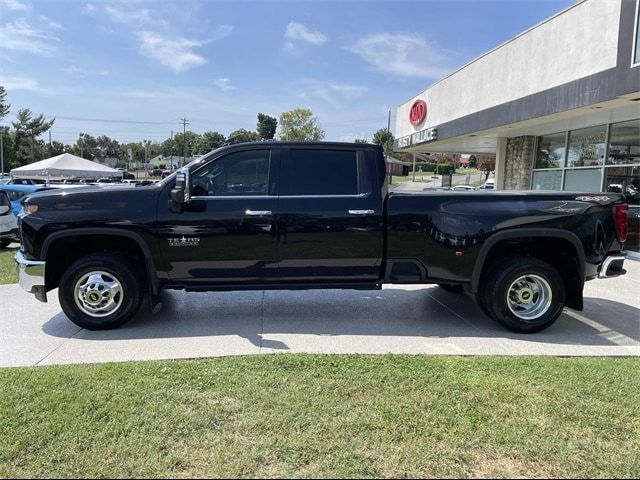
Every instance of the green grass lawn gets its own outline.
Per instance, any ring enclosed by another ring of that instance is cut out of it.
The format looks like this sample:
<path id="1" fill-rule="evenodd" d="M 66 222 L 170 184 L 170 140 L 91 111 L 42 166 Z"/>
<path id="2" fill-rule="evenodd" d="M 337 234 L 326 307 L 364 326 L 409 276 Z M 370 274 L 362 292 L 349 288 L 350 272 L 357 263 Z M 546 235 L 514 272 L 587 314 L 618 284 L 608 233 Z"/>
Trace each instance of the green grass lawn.
<path id="1" fill-rule="evenodd" d="M 640 361 L 636 359 L 577 358 L 573 359 L 477 357 L 269 355 L 189 361 L 170 361 L 0 370 L 0 477 L 183 477 L 194 476 L 221 477 L 459 477 L 640 477 Z"/>
<path id="2" fill-rule="evenodd" d="M 12 248 L 10 249 L 4 249 L 0 250 L 0 285 L 3 284 L 17 283 L 18 280 L 16 266 L 14 259 L 14 256 L 17 250 Z"/>

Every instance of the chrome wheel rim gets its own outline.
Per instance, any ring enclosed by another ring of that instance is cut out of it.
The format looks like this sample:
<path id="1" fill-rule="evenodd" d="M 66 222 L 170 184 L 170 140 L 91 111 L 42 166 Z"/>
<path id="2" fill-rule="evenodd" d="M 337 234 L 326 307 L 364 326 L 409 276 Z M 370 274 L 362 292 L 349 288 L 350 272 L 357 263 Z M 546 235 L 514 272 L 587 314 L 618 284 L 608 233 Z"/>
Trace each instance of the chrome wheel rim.
<path id="1" fill-rule="evenodd" d="M 74 286 L 74 297 L 76 304 L 81 311 L 86 314 L 93 317 L 105 317 L 114 313 L 122 306 L 124 294 L 121 283 L 117 277 L 110 273 L 102 271 L 92 271 L 81 276 Z"/>
<path id="2" fill-rule="evenodd" d="M 507 291 L 507 304 L 511 312 L 517 317 L 523 320 L 528 321 L 534 320 L 544 315 L 550 309 L 552 302 L 552 291 L 550 285 L 543 277 L 533 274 L 527 274 L 519 277 L 513 282 Z"/>

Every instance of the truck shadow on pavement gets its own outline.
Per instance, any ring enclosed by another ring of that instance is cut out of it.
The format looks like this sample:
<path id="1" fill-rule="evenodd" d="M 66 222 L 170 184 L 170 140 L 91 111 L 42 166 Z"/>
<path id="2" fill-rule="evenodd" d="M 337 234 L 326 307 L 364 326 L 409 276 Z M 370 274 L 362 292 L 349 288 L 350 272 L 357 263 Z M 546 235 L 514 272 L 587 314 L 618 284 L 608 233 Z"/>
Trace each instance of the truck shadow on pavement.
<path id="1" fill-rule="evenodd" d="M 585 298 L 585 309 L 581 312 L 566 310 L 554 325 L 540 333 L 527 335 L 510 332 L 484 315 L 471 296 L 449 293 L 437 287 L 422 287 L 416 288 L 386 288 L 380 291 L 327 290 L 305 291 L 263 291 L 210 293 L 163 292 L 163 309 L 154 315 L 144 308 L 138 316 L 120 329 L 107 331 L 70 330 L 71 323 L 62 312 L 49 319 L 42 327 L 43 332 L 52 336 L 99 341 L 229 336 L 243 337 L 256 347 L 285 351 L 291 348 L 286 342 L 293 335 L 326 337 L 361 336 L 357 343 L 363 344 L 367 337 L 397 337 L 447 339 L 454 344 L 456 338 L 517 340 L 521 342 L 575 346 L 640 346 L 640 308 L 606 299 Z"/>

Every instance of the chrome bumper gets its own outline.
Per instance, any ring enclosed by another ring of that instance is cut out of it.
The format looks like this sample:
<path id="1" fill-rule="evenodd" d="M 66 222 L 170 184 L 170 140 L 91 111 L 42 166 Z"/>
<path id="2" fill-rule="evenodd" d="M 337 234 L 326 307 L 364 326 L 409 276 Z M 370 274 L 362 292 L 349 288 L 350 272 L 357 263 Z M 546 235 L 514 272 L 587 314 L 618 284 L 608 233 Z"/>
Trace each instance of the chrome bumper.
<path id="1" fill-rule="evenodd" d="M 39 261 L 26 259 L 22 253 L 23 252 L 18 251 L 15 256 L 15 260 L 17 265 L 18 271 L 19 283 L 20 287 L 30 293 L 34 294 L 37 299 L 43 302 L 47 302 L 45 286 L 45 261 Z"/>
<path id="2" fill-rule="evenodd" d="M 624 261 L 627 255 L 621 254 L 616 254 L 607 256 L 602 264 L 600 271 L 597 278 L 609 278 L 619 276 L 625 274 L 626 272 L 623 267 Z"/>

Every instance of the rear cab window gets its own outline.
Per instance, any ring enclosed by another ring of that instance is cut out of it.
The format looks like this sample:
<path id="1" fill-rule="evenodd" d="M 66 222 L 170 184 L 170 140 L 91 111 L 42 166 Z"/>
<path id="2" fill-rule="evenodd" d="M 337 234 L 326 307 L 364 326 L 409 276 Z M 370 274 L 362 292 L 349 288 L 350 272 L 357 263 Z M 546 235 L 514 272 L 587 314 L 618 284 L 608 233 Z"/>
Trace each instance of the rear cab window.
<path id="1" fill-rule="evenodd" d="M 367 172 L 364 154 L 355 150 L 292 148 L 283 160 L 280 171 L 280 196 L 348 196 L 369 193 L 371 189 L 371 179 Z"/>

